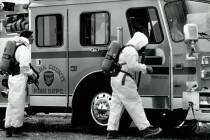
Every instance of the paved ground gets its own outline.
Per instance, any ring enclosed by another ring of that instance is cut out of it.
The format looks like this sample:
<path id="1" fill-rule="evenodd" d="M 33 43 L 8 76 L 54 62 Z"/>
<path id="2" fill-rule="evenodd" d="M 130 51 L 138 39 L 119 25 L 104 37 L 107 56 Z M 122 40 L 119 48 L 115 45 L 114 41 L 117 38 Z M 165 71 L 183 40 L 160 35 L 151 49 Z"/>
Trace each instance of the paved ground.
<path id="1" fill-rule="evenodd" d="M 29 136 L 21 137 L 17 137 L 7 138 L 6 139 L 4 130 L 0 130 L 0 140 L 8 139 L 9 140 L 106 140 L 106 133 L 102 132 L 90 131 L 90 129 L 86 128 L 72 128 L 71 125 L 71 114 L 52 114 L 48 115 L 42 114 L 38 114 L 38 115 L 26 117 L 24 124 L 24 129 L 28 135 Z M 206 133 L 210 133 L 209 126 L 204 127 L 203 123 L 203 128 L 207 127 L 207 128 L 205 133 L 199 135 L 197 134 L 192 134 L 188 135 L 186 130 L 182 129 L 167 130 L 162 133 L 156 137 L 152 138 L 148 138 L 150 139 L 161 140 L 175 140 L 179 139 L 188 140 L 208 140 L 210 139 L 210 135 Z M 138 130 L 134 128 L 132 128 L 121 134 L 120 140 L 141 140 L 144 138 L 139 137 L 138 134 Z"/>

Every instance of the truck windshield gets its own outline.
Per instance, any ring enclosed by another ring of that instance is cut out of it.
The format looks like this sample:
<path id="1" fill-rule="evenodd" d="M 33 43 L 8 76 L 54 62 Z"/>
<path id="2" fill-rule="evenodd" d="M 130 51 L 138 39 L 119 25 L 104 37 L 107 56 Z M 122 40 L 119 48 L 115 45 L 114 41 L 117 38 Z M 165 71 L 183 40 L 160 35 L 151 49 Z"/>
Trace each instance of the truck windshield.
<path id="1" fill-rule="evenodd" d="M 186 23 L 186 7 L 184 2 L 182 1 L 173 1 L 175 2 L 170 2 L 165 5 L 165 11 L 169 28 L 170 30 L 171 37 L 173 41 L 178 42 L 182 41 L 184 40 L 183 27 Z"/>

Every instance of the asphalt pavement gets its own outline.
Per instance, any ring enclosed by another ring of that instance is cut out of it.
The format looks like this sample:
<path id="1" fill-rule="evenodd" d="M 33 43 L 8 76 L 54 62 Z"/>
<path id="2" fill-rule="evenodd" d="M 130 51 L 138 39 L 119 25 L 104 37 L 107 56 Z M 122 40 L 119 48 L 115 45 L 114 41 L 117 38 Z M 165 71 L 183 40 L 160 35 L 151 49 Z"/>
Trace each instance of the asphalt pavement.
<path id="1" fill-rule="evenodd" d="M 32 116 L 26 116 L 25 119 L 23 129 L 27 135 L 28 136 L 18 137 L 6 138 L 5 136 L 5 132 L 2 128 L 0 131 L 0 140 L 6 140 L 4 139 L 13 140 L 105 140 L 106 138 L 106 132 L 97 132 L 96 130 L 92 130 L 87 127 L 81 127 L 73 128 L 71 125 L 71 114 L 61 113 L 63 114 L 47 114 L 39 113 L 39 114 Z M 150 138 L 146 138 L 144 139 L 167 140 L 210 140 L 210 128 L 209 124 L 199 122 L 196 127 L 195 130 L 191 131 L 191 128 L 183 127 L 172 129 L 167 129 L 165 130 L 160 134 L 154 137 Z M 117 139 L 124 140 L 142 140 L 145 138 L 140 137 L 137 128 L 131 128 L 127 130 L 124 130 L 126 131 L 120 133 L 121 137 Z"/>

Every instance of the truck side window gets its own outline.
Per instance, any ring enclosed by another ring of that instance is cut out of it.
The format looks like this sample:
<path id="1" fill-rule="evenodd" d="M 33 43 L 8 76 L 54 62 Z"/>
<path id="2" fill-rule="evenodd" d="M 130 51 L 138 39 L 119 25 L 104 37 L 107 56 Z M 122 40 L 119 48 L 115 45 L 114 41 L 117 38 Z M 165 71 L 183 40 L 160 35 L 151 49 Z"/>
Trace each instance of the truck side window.
<path id="1" fill-rule="evenodd" d="M 109 43 L 110 37 L 110 17 L 108 13 L 106 12 L 89 12 L 87 13 L 82 13 L 80 17 L 80 41 L 81 45 L 85 46 L 94 45 L 104 45 Z"/>
<path id="2" fill-rule="evenodd" d="M 138 31 L 143 32 L 149 39 L 149 43 L 152 44 L 160 43 L 163 39 L 163 35 L 158 16 L 157 11 L 156 9 L 152 7 L 147 7 L 149 8 L 132 8 L 128 10 L 127 10 L 126 14 L 129 27 L 131 35 L 132 37 L 134 33 Z"/>
<path id="3" fill-rule="evenodd" d="M 62 16 L 58 14 L 54 14 L 52 15 L 41 15 L 37 16 L 35 22 L 36 20 L 36 43 L 38 47 L 54 47 L 61 46 L 63 42 L 63 31 Z"/>

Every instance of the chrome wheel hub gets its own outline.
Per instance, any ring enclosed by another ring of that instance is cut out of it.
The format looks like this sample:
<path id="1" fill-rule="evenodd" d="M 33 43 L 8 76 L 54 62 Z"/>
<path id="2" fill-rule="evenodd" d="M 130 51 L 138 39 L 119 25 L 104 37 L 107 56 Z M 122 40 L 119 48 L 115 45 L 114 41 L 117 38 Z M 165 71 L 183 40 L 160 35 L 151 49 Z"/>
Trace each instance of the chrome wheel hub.
<path id="1" fill-rule="evenodd" d="M 93 99 L 91 103 L 91 113 L 92 117 L 96 123 L 102 126 L 106 126 L 108 121 L 110 108 L 111 99 L 111 95 L 107 93 L 103 92 L 104 93 L 100 93 L 96 95 Z"/>

